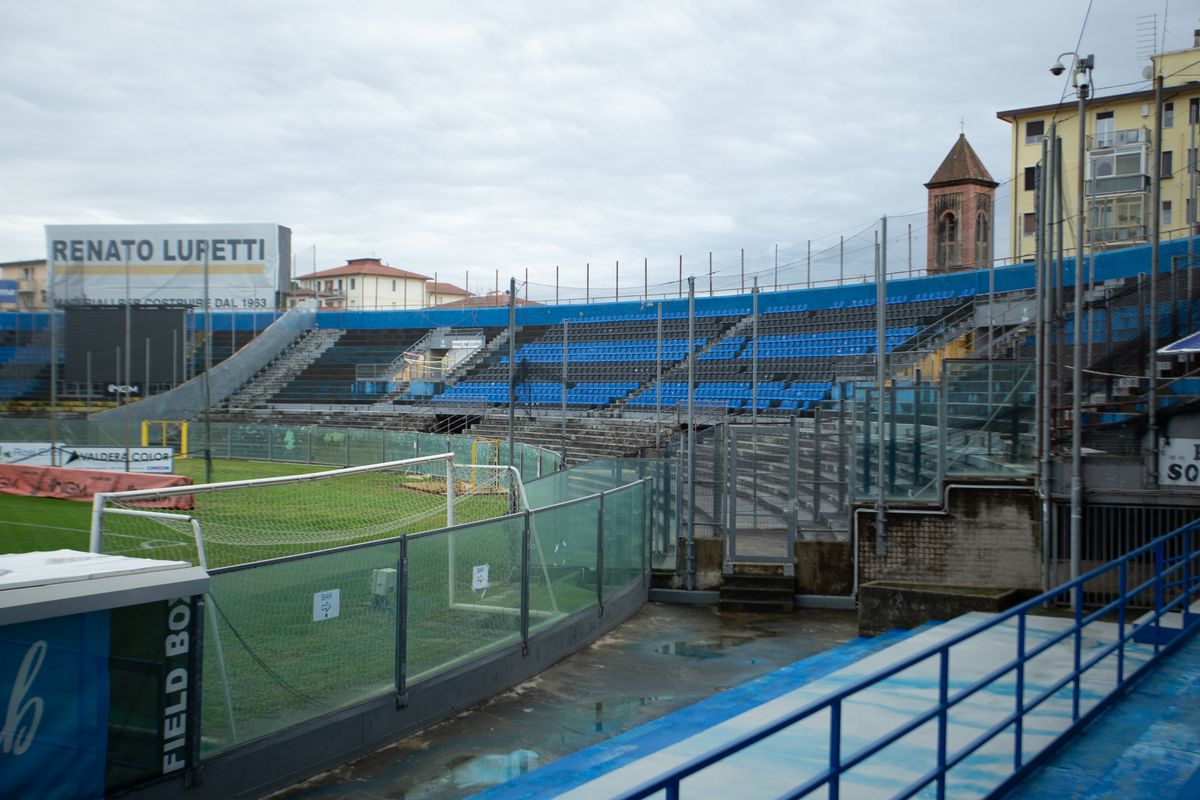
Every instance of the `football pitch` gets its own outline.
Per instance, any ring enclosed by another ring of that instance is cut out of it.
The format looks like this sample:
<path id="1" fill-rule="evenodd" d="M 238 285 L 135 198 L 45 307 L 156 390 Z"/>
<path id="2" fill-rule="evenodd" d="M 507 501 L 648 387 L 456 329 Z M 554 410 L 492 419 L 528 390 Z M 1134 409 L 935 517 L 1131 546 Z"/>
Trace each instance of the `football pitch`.
<path id="1" fill-rule="evenodd" d="M 214 538 L 208 550 L 210 566 L 240 563 L 333 546 L 354 541 L 415 532 L 444 525 L 445 516 L 432 513 L 439 507 L 444 509 L 446 495 L 417 491 L 384 491 L 361 480 L 350 486 L 345 478 L 336 491 L 323 491 L 313 484 L 301 486 L 305 502 L 275 501 L 267 511 L 264 501 L 280 490 L 245 491 L 196 495 L 196 510 L 189 512 L 200 519 L 204 531 L 213 526 Z M 63 549 L 88 550 L 92 508 L 91 502 L 0 494 L 0 552 L 24 552 Z M 117 536 L 105 543 L 105 551 L 145 557 L 195 561 L 195 550 L 186 532 L 172 532 L 158 523 L 143 527 L 145 541 L 133 541 L 141 532 L 125 520 L 112 519 L 112 529 L 123 532 L 124 543 Z M 213 481 L 230 481 L 318 472 L 330 469 L 324 466 L 236 460 L 214 460 Z M 502 497 L 485 495 L 460 501 L 457 521 L 466 522 L 502 515 L 508 510 Z M 401 497 L 404 505 L 393 514 L 405 513 L 417 517 L 385 531 L 378 524 L 365 535 L 354 537 L 355 518 L 369 508 L 384 518 Z M 345 540 L 297 541 L 281 543 L 255 534 L 256 529 L 322 530 L 334 536 L 343 525 L 350 533 Z M 196 484 L 205 481 L 205 463 L 200 459 L 176 459 L 174 473 L 191 477 Z M 241 542 L 222 542 L 215 532 L 221 527 L 233 526 L 247 532 Z"/>

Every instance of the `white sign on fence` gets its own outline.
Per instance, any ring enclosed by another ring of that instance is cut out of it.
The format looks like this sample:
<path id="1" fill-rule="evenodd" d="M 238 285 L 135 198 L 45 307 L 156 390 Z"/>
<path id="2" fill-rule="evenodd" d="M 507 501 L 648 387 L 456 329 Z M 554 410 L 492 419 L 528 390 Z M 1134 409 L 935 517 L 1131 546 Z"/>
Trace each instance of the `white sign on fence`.
<path id="1" fill-rule="evenodd" d="M 204 283 L 207 275 L 209 306 L 217 310 L 274 309 L 277 291 L 288 290 L 291 259 L 290 229 L 274 224 L 201 224 L 191 225 L 46 225 L 47 257 L 52 290 L 58 304 L 123 305 L 128 297 L 131 305 L 204 306 Z"/>
<path id="2" fill-rule="evenodd" d="M 1169 440 L 1161 439 L 1159 445 L 1159 485 L 1196 486 L 1200 487 L 1200 439 L 1173 438 Z"/>
<path id="3" fill-rule="evenodd" d="M 128 447 L 128 469 L 126 469 L 126 448 L 119 446 L 84 446 L 58 445 L 55 452 L 49 442 L 32 443 L 0 443 L 0 463 L 16 464 L 30 466 L 55 466 L 69 468 L 168 474 L 173 473 L 173 449 L 169 447 Z"/>
<path id="4" fill-rule="evenodd" d="M 473 567 L 472 586 L 472 590 L 477 591 L 489 588 L 489 565 L 484 565 L 477 565 Z"/>
<path id="5" fill-rule="evenodd" d="M 327 620 L 338 617 L 340 613 L 340 588 L 314 593 L 313 598 L 313 621 Z"/>

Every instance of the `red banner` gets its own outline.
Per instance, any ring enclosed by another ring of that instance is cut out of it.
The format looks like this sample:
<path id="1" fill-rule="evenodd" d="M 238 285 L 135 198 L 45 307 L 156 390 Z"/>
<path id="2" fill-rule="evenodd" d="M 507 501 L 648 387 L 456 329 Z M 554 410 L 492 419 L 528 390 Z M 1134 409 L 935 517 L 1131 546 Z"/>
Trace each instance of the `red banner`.
<path id="1" fill-rule="evenodd" d="M 186 486 L 194 484 L 190 477 L 147 473 L 132 473 L 77 469 L 0 464 L 0 492 L 18 495 L 89 501 L 98 493 Z M 190 510 L 194 508 L 192 494 L 164 498 L 142 500 L 130 504 L 142 507 Z"/>

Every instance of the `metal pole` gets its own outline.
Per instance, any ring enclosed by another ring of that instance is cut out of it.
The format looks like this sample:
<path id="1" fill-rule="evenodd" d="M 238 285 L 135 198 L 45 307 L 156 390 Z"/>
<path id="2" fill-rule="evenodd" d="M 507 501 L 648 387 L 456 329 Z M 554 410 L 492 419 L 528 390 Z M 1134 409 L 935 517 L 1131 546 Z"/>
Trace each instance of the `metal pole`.
<path id="1" fill-rule="evenodd" d="M 643 298 L 644 302 L 648 300 L 648 258 L 644 257 L 643 280 L 644 285 Z"/>
<path id="2" fill-rule="evenodd" d="M 656 356 L 656 384 L 655 419 L 655 435 L 656 449 L 661 448 L 661 423 L 660 419 L 662 392 L 662 363 L 663 331 L 662 302 L 657 304 Z"/>
<path id="3" fill-rule="evenodd" d="M 811 276 L 811 240 L 807 240 L 806 251 L 806 288 L 811 288 L 812 283 Z"/>
<path id="4" fill-rule="evenodd" d="M 908 262 L 908 277 L 912 278 L 913 274 L 912 245 L 912 225 L 910 222 L 907 227 Z"/>
<path id="5" fill-rule="evenodd" d="M 510 283 L 508 305 L 508 380 L 509 387 L 508 400 L 508 418 L 507 429 L 509 450 L 508 455 L 508 466 L 512 467 L 514 463 L 515 435 L 515 407 L 516 403 L 515 366 L 515 277 L 510 277 Z"/>
<path id="6" fill-rule="evenodd" d="M 53 275 L 48 275 L 48 290 L 47 294 L 48 322 L 50 329 L 50 415 L 49 417 L 51 466 L 58 466 L 57 404 L 58 360 L 58 348 L 57 319 L 55 305 Z M 88 390 L 90 407 L 90 381 Z"/>
<path id="7" fill-rule="evenodd" d="M 709 251 L 708 257 L 709 265 L 709 297 L 713 296 L 713 264 L 712 251 Z"/>
<path id="8" fill-rule="evenodd" d="M 744 248 L 740 248 L 740 292 L 744 294 L 745 286 L 745 269 Z"/>
<path id="9" fill-rule="evenodd" d="M 1042 140 L 1042 163 L 1039 174 L 1038 215 L 1038 256 L 1036 261 L 1037 277 L 1039 359 L 1037 363 L 1037 394 L 1041 411 L 1038 418 L 1041 458 L 1039 463 L 1043 525 L 1049 520 L 1051 507 L 1051 452 L 1050 421 L 1052 410 L 1049 387 L 1051 342 L 1049 337 L 1050 285 L 1051 266 L 1052 218 L 1054 206 L 1053 163 L 1054 152 L 1052 144 L 1057 134 L 1056 123 L 1051 123 L 1049 137 Z M 987 414 L 992 413 L 990 401 Z M 991 384 L 989 380 L 989 402 Z"/>
<path id="10" fill-rule="evenodd" d="M 125 456 L 125 472 L 130 472 L 130 437 L 128 404 L 132 379 L 131 364 L 131 302 L 129 252 L 127 248 L 125 260 L 125 306 L 124 323 L 125 327 L 124 336 L 124 370 L 126 391 L 123 412 Z"/>
<path id="11" fill-rule="evenodd" d="M 758 341 L 759 337 L 758 330 L 759 321 L 758 302 L 758 281 L 756 276 L 753 281 L 752 296 L 752 372 L 751 376 L 752 404 L 752 429 L 754 436 L 753 445 L 753 453 L 755 460 L 757 457 L 757 422 L 758 400 Z"/>
<path id="12" fill-rule="evenodd" d="M 92 409 L 92 392 L 93 388 L 92 381 L 92 353 L 90 350 L 86 352 L 86 390 L 87 406 L 89 413 Z"/>
<path id="13" fill-rule="evenodd" d="M 568 332 L 569 320 L 564 319 L 563 324 L 562 349 L 562 367 L 561 416 L 561 453 L 562 463 L 565 467 L 567 459 L 567 392 L 568 370 Z"/>
<path id="14" fill-rule="evenodd" d="M 555 304 L 558 305 L 559 303 L 559 265 L 555 265 Z"/>
<path id="15" fill-rule="evenodd" d="M 884 394 L 886 377 L 886 278 L 887 266 L 886 253 L 887 231 L 887 218 L 885 214 L 881 219 L 881 244 L 878 251 L 876 277 L 876 315 L 877 337 L 876 381 L 878 389 L 878 452 L 877 459 L 878 467 L 876 521 L 876 555 L 886 555 L 886 522 L 885 489 L 883 474 L 885 450 L 884 421 Z"/>
<path id="16" fill-rule="evenodd" d="M 619 302 L 619 260 L 616 260 L 615 264 L 614 281 L 614 300 Z"/>
<path id="17" fill-rule="evenodd" d="M 205 319 L 204 360 L 205 364 L 204 381 L 204 414 L 203 418 L 205 435 L 205 483 L 211 483 L 213 478 L 211 422 L 211 382 L 210 378 L 212 365 L 212 314 L 210 298 L 209 251 L 207 242 L 203 242 L 204 248 L 203 299 Z"/>
<path id="18" fill-rule="evenodd" d="M 687 439 L 688 461 L 687 467 L 688 487 L 688 521 L 686 567 L 686 588 L 690 591 L 695 589 L 695 438 L 694 411 L 694 365 L 695 313 L 695 276 L 688 276 L 688 376 L 687 399 Z"/>
<path id="19" fill-rule="evenodd" d="M 1078 145 L 1077 186 L 1078 220 L 1076 227 L 1077 251 L 1074 273 L 1073 322 L 1074 355 L 1072 369 L 1072 433 L 1070 515 L 1070 579 L 1078 578 L 1080 571 L 1082 524 L 1082 462 L 1081 458 L 1082 438 L 1081 420 L 1082 408 L 1081 396 L 1082 382 L 1082 331 L 1083 267 L 1086 236 L 1085 196 L 1086 136 L 1086 102 L 1090 85 L 1086 82 L 1087 71 L 1095 64 L 1090 54 L 1086 59 L 1078 59 L 1077 72 L 1084 71 L 1085 81 L 1078 86 L 1079 105 L 1078 110 L 1079 138 Z M 1073 597 L 1080 598 L 1078 591 Z"/>
<path id="20" fill-rule="evenodd" d="M 1154 137 L 1155 155 L 1153 160 L 1151 210 L 1150 220 L 1151 228 L 1151 263 L 1149 293 L 1150 299 L 1148 359 L 1147 364 L 1148 396 L 1148 426 L 1146 463 L 1147 471 L 1147 485 L 1152 488 L 1158 484 L 1158 466 L 1157 462 L 1158 442 L 1157 391 L 1157 350 L 1159 313 L 1157 288 L 1160 265 L 1159 251 L 1161 234 L 1160 217 L 1162 169 L 1162 149 L 1163 77 L 1161 73 L 1155 76 L 1155 130 Z M 1172 293 L 1172 307 L 1174 302 Z"/>
<path id="21" fill-rule="evenodd" d="M 844 278 L 844 236 L 839 236 L 839 273 L 838 286 L 842 285 Z"/>
<path id="22" fill-rule="evenodd" d="M 590 261 L 585 264 L 585 304 L 590 302 Z"/>
<path id="23" fill-rule="evenodd" d="M 149 396 L 149 390 L 151 374 L 151 340 L 148 336 L 145 341 L 145 380 L 143 388 L 143 397 Z"/>
<path id="24" fill-rule="evenodd" d="M 778 244 L 775 244 L 774 249 L 774 290 L 778 292 Z"/>

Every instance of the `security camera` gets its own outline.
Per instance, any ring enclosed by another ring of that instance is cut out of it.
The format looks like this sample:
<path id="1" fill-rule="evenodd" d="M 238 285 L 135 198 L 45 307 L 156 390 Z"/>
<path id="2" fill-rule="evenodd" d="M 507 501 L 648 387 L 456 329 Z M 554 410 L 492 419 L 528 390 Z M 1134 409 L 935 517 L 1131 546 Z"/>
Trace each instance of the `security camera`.
<path id="1" fill-rule="evenodd" d="M 1061 75 L 1065 72 L 1066 68 L 1060 60 L 1054 64 L 1050 69 L 1051 74 L 1057 77 Z"/>

